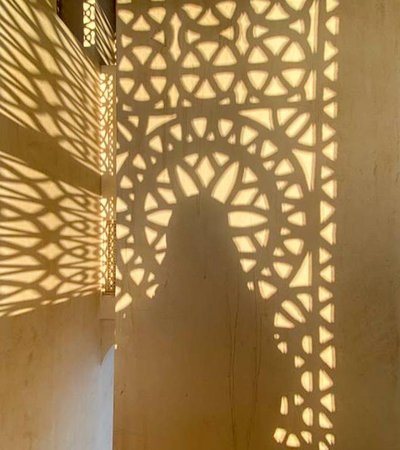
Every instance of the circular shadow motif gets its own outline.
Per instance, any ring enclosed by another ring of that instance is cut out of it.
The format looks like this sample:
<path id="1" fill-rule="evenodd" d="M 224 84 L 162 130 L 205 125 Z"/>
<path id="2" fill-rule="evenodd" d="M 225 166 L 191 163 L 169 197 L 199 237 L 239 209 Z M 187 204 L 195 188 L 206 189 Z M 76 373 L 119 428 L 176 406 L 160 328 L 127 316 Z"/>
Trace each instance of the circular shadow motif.
<path id="1" fill-rule="evenodd" d="M 274 143 L 274 134 L 252 120 L 241 117 L 234 122 L 230 117 L 214 121 L 194 116 L 185 121 L 173 120 L 149 133 L 143 144 L 144 152 L 133 159 L 136 180 L 134 205 L 134 256 L 129 268 L 136 292 L 143 298 L 152 298 L 158 286 L 165 282 L 167 275 L 162 265 L 167 249 L 166 234 L 172 213 L 185 198 L 199 195 L 208 196 L 224 205 L 230 226 L 228 232 L 235 243 L 245 279 L 250 290 L 256 290 L 264 300 L 272 298 L 277 291 L 289 289 L 307 253 L 307 212 L 304 207 L 307 185 L 302 168 L 295 156 L 290 151 L 280 150 Z M 129 197 L 123 201 L 130 203 Z"/>

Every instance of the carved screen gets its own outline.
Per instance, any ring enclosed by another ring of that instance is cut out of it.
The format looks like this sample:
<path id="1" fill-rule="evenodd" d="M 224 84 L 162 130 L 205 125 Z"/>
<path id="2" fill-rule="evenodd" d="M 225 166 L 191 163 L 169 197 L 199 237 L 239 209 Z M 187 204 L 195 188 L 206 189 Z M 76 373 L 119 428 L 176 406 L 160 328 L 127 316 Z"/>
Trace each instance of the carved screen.
<path id="1" fill-rule="evenodd" d="M 132 348 L 140 342 L 135 330 L 135 320 L 141 321 L 141 314 L 151 314 L 171 276 L 168 233 L 180 206 L 191 199 L 198 199 L 198 214 L 202 214 L 201 203 L 207 197 L 226 217 L 226 234 L 234 246 L 243 282 L 254 305 L 255 327 L 264 337 L 254 337 L 257 349 L 251 388 L 243 387 L 253 399 L 251 407 L 240 409 L 237 391 L 245 383 L 229 381 L 231 428 L 226 432 L 226 448 L 243 449 L 298 448 L 329 449 L 334 446 L 335 378 L 334 317 L 334 264 L 337 143 L 335 133 L 337 64 L 338 4 L 337 0 L 165 1 L 139 1 L 120 0 L 118 8 L 118 190 L 118 329 L 117 384 L 128 391 L 141 389 L 129 386 L 135 379 L 135 365 L 129 361 L 142 355 Z M 137 393 L 117 396 L 117 442 L 129 449 L 130 443 L 149 442 L 149 448 L 184 448 L 183 438 L 171 438 L 167 431 L 159 441 L 152 436 L 151 419 L 131 437 L 127 437 L 128 411 L 135 400 L 141 404 L 146 416 L 146 395 Z M 271 381 L 273 388 L 263 387 L 263 360 L 270 358 L 275 364 L 279 381 Z M 210 439 L 197 448 L 214 448 Z M 122 337 L 137 336 L 128 342 Z M 220 441 L 215 448 L 225 448 Z M 150 325 L 144 332 L 153 333 Z"/>

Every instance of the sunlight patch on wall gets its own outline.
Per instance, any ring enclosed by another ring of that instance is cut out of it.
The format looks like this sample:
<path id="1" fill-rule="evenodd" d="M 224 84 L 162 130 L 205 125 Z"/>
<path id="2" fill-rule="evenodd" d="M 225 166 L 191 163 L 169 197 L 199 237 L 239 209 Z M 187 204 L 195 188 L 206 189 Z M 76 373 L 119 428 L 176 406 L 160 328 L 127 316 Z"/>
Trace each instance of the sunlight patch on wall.
<path id="1" fill-rule="evenodd" d="M 100 76 L 100 88 L 101 92 L 100 101 L 100 165 L 102 185 L 101 212 L 102 229 L 101 262 L 101 275 L 102 293 L 105 295 L 115 295 L 115 262 L 116 228 L 116 204 L 115 167 L 115 77 L 114 68 L 110 67 L 104 67 Z"/>
<path id="2" fill-rule="evenodd" d="M 119 17 L 121 31 L 119 70 L 119 149 L 117 159 L 119 178 L 118 218 L 120 311 L 137 301 L 152 301 L 167 278 L 163 265 L 168 249 L 166 237 L 170 219 L 177 206 L 187 198 L 199 196 L 212 198 L 226 207 L 230 235 L 237 250 L 248 289 L 255 293 L 264 312 L 274 312 L 273 335 L 280 354 L 291 361 L 296 379 L 290 393 L 282 392 L 280 418 L 273 435 L 277 448 L 316 448 L 324 450 L 334 447 L 334 376 L 336 363 L 334 339 L 334 291 L 335 275 L 334 252 L 336 236 L 335 212 L 337 191 L 335 173 L 337 154 L 336 129 L 337 101 L 336 94 L 337 66 L 338 2 L 334 0 L 273 1 L 252 0 L 249 5 L 234 1 L 219 1 L 206 5 L 188 1 L 172 7 L 166 2 L 148 2 L 138 9 L 129 0 L 119 0 Z M 130 281 L 122 280 L 122 273 L 130 273 Z"/>
<path id="3" fill-rule="evenodd" d="M 0 151 L 0 193 L 2 204 L 0 210 L 0 238 L 1 242 L 0 265 L 0 316 L 14 316 L 30 312 L 40 307 L 54 305 L 75 299 L 79 299 L 98 290 L 99 278 L 99 268 L 98 255 L 100 226 L 99 219 L 98 196 L 85 189 L 49 177 L 40 171 L 32 168 L 20 159 Z"/>
<path id="4" fill-rule="evenodd" d="M 22 314 L 43 306 L 52 305 L 94 294 L 99 291 L 100 206 L 99 147 L 99 73 L 88 60 L 74 37 L 46 2 L 25 2 L 10 0 L 0 3 L 1 29 L 0 86 L 0 123 L 8 131 L 0 136 L 0 176 L 1 180 L 0 235 L 1 244 L 0 257 L 0 308 L 2 316 Z"/>
<path id="5" fill-rule="evenodd" d="M 83 3 L 83 43 L 84 47 L 93 47 L 96 43 L 96 0 L 85 0 Z"/>
<path id="6" fill-rule="evenodd" d="M 57 141 L 57 145 L 61 147 L 80 163 L 98 172 L 98 73 L 88 60 L 74 37 L 64 24 L 47 5 L 15 0 L 0 3 L 0 12 L 2 23 L 0 70 L 0 113 L 21 126 L 32 129 L 51 137 Z"/>
<path id="7" fill-rule="evenodd" d="M 96 48 L 104 64 L 115 64 L 115 33 L 109 20 L 100 5 L 96 0 L 85 0 L 83 3 L 83 44 L 85 48 Z"/>

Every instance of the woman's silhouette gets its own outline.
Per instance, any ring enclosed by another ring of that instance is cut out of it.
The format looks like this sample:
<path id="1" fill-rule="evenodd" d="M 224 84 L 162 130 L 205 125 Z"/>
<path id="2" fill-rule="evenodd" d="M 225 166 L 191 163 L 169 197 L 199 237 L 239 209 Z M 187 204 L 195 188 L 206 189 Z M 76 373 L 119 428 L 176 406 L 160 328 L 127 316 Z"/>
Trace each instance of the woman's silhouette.
<path id="1" fill-rule="evenodd" d="M 261 315 L 257 297 L 246 286 L 238 255 L 230 234 L 225 206 L 209 198 L 193 197 L 176 204 L 167 233 L 167 254 L 163 264 L 166 282 L 160 287 L 148 310 L 136 312 L 133 318 L 135 355 L 140 364 L 134 382 L 142 384 L 136 401 L 142 447 L 149 450 L 270 450 L 280 404 L 282 372 L 269 318 Z"/>

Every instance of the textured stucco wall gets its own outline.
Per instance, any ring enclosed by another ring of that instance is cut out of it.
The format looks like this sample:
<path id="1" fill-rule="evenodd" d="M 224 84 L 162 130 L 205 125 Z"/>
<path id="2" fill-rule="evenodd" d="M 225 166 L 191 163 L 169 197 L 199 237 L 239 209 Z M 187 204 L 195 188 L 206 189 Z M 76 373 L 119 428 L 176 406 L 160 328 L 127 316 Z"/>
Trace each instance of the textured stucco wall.
<path id="1" fill-rule="evenodd" d="M 373 450 L 382 448 L 399 449 L 400 445 L 398 433 L 399 413 L 399 314 L 399 194 L 399 36 L 400 12 L 398 1 L 342 1 L 340 41 L 339 114 L 340 154 L 338 169 L 339 182 L 337 267 L 338 307 L 337 314 L 338 333 L 338 448 L 345 450 L 367 448 Z"/>
<path id="2" fill-rule="evenodd" d="M 99 74 L 73 35 L 45 2 L 32 0 L 0 2 L 0 246 L 0 448 L 14 450 L 107 450 L 111 449 L 112 383 L 113 356 L 102 358 L 99 313 L 99 239 L 100 227 L 99 208 L 100 186 L 99 161 Z"/>

